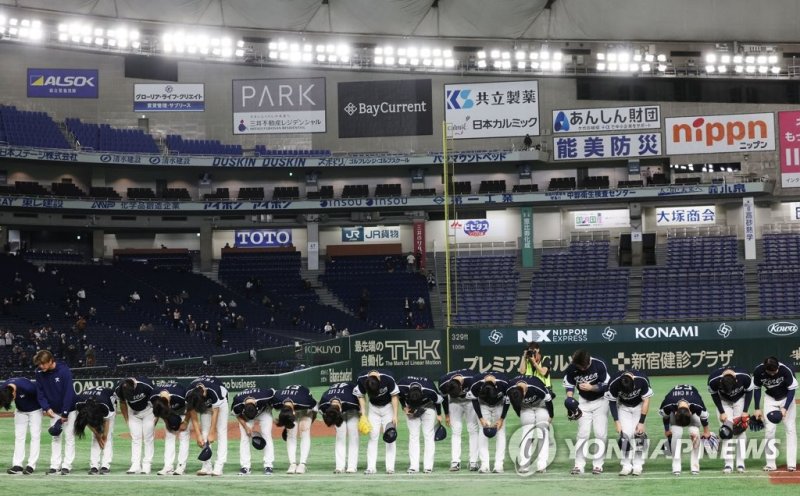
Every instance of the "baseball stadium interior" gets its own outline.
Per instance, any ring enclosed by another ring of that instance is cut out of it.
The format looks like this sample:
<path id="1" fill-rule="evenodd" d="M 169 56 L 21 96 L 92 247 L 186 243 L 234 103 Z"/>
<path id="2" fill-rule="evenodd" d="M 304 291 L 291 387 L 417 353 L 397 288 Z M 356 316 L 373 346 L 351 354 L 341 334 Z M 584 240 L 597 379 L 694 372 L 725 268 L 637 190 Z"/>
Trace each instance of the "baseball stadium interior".
<path id="1" fill-rule="evenodd" d="M 534 340 L 553 361 L 553 377 L 560 381 L 576 348 L 600 350 L 612 375 L 632 367 L 654 376 L 701 376 L 734 363 L 747 369 L 771 356 L 792 367 L 800 366 L 800 78 L 799 1 L 774 0 L 762 6 L 736 1 L 728 8 L 713 2 L 577 0 L 374 0 L 152 1 L 0 0 L 0 378 L 33 377 L 36 352 L 49 349 L 84 384 L 122 378 L 267 377 L 284 386 L 298 373 L 314 372 L 313 388 L 356 379 L 361 369 L 384 366 L 398 375 L 436 378 L 453 369 L 515 374 L 521 349 Z"/>

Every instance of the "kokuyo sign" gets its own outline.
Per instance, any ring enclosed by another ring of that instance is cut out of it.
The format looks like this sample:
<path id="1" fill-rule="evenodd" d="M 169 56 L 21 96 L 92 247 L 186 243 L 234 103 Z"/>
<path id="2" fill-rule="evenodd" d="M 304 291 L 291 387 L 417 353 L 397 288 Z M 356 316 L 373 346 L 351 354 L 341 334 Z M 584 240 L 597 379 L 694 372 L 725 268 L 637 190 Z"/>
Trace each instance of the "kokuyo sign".
<path id="1" fill-rule="evenodd" d="M 671 155 L 716 153 L 727 152 L 754 152 L 775 150 L 775 133 L 774 114 L 770 113 L 679 117 L 665 119 L 666 142 L 667 154 Z"/>

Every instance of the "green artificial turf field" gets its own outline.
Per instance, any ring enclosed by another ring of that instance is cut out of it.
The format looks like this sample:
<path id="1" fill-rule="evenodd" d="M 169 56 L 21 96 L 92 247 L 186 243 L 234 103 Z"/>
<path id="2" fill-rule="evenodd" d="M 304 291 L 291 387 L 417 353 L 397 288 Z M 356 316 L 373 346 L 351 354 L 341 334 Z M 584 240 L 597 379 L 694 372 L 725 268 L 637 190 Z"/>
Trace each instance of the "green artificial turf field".
<path id="1" fill-rule="evenodd" d="M 293 491 L 301 493 L 367 495 L 378 494 L 382 496 L 435 493 L 465 496 L 532 492 L 538 494 L 610 494 L 630 493 L 645 496 L 688 494 L 746 494 L 755 491 L 767 491 L 770 495 L 797 494 L 800 489 L 800 476 L 784 472 L 769 474 L 762 472 L 763 458 L 747 460 L 747 473 L 722 475 L 722 460 L 701 458 L 701 473 L 695 477 L 688 474 L 688 454 L 684 456 L 684 471 L 682 476 L 672 476 L 670 463 L 658 451 L 647 459 L 643 476 L 637 478 L 617 476 L 619 466 L 616 459 L 607 459 L 604 474 L 572 476 L 568 473 L 572 466 L 566 439 L 574 439 L 577 424 L 567 421 L 563 405 L 563 389 L 556 387 L 554 428 L 557 446 L 556 458 L 545 473 L 522 477 L 515 473 L 513 460 L 507 455 L 504 474 L 477 474 L 463 470 L 458 473 L 449 473 L 450 440 L 437 443 L 434 474 L 407 475 L 407 438 L 404 419 L 400 421 L 397 451 L 396 475 L 383 475 L 383 442 L 379 445 L 378 475 L 363 476 L 366 459 L 366 436 L 361 437 L 358 474 L 333 475 L 333 429 L 329 430 L 317 419 L 307 473 L 303 475 L 288 475 L 284 473 L 287 466 L 285 443 L 278 437 L 275 441 L 275 474 L 269 478 L 259 473 L 261 454 L 253 449 L 253 475 L 238 477 L 238 439 L 229 439 L 228 460 L 223 478 L 198 477 L 193 474 L 201 464 L 196 458 L 199 450 L 195 443 L 191 444 L 187 476 L 155 476 L 163 463 L 163 440 L 157 439 L 152 475 L 126 475 L 130 457 L 130 443 L 123 419 L 117 415 L 112 473 L 105 476 L 87 476 L 90 439 L 77 440 L 77 453 L 72 475 L 66 476 L 45 476 L 50 454 L 49 434 L 43 432 L 41 453 L 36 474 L 29 476 L 6 475 L 13 451 L 13 418 L 0 418 L 0 463 L 3 494 L 13 495 L 56 494 L 88 494 L 124 496 L 150 494 L 191 494 L 195 491 L 207 494 L 231 495 L 259 491 Z M 647 422 L 648 435 L 653 444 L 663 439 L 662 425 L 657 413 L 658 406 L 666 393 L 674 384 L 693 383 L 702 393 L 712 416 L 712 431 L 718 428 L 713 404 L 707 394 L 704 377 L 653 377 L 652 385 L 655 392 Z M 510 440 L 520 423 L 511 409 L 507 424 L 507 436 Z M 462 444 L 462 466 L 466 468 L 468 445 L 465 432 Z M 609 421 L 609 439 L 616 439 L 613 424 Z M 319 398 L 325 388 L 314 388 L 315 397 Z M 762 439 L 761 433 L 748 433 L 749 438 Z M 778 429 L 778 440 L 784 441 L 783 428 Z M 494 448 L 493 441 L 489 448 L 493 460 Z M 778 466 L 786 462 L 781 454 Z"/>

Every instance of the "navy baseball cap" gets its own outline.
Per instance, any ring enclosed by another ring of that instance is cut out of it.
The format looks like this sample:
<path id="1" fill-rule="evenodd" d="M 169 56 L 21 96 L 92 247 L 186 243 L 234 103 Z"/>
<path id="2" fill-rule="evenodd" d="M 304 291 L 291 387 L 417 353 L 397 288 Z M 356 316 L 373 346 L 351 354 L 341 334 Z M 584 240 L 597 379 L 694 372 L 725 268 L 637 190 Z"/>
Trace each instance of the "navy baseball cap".
<path id="1" fill-rule="evenodd" d="M 384 442 L 391 444 L 396 441 L 397 437 L 397 431 L 395 426 L 393 423 L 389 423 L 386 428 L 384 432 L 383 437 Z"/>
<path id="2" fill-rule="evenodd" d="M 768 412 L 766 416 L 769 421 L 774 424 L 782 423 L 781 422 L 783 418 L 783 415 L 780 410 L 773 410 L 775 411 Z"/>
<path id="3" fill-rule="evenodd" d="M 447 438 L 447 431 L 446 429 L 443 425 L 439 424 L 438 425 L 436 429 L 434 437 L 434 441 L 441 441 Z"/>
<path id="4" fill-rule="evenodd" d="M 48 430 L 48 432 L 51 436 L 56 437 L 61 435 L 63 429 L 63 425 L 61 420 L 59 419 L 58 421 L 51 426 Z"/>
<path id="5" fill-rule="evenodd" d="M 263 450 L 266 446 L 266 440 L 261 434 L 253 432 L 251 440 L 251 443 L 254 448 L 258 450 Z"/>
<path id="6" fill-rule="evenodd" d="M 198 456 L 198 460 L 204 462 L 209 461 L 211 458 L 213 453 L 210 445 L 207 441 L 203 448 Z"/>
<path id="7" fill-rule="evenodd" d="M 493 427 L 484 427 L 483 430 L 484 435 L 488 438 L 492 438 L 496 436 L 497 432 L 497 428 Z"/>

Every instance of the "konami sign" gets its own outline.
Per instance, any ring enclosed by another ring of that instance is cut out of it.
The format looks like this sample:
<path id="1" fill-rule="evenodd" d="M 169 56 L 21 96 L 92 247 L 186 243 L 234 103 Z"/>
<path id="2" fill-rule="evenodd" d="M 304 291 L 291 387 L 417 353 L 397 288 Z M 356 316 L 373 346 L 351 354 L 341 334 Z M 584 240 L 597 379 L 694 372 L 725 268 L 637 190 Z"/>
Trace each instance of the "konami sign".
<path id="1" fill-rule="evenodd" d="M 726 152 L 744 152 L 775 151 L 775 133 L 774 114 L 770 113 L 681 117 L 665 119 L 665 137 L 667 154 L 672 155 L 717 153 Z"/>

